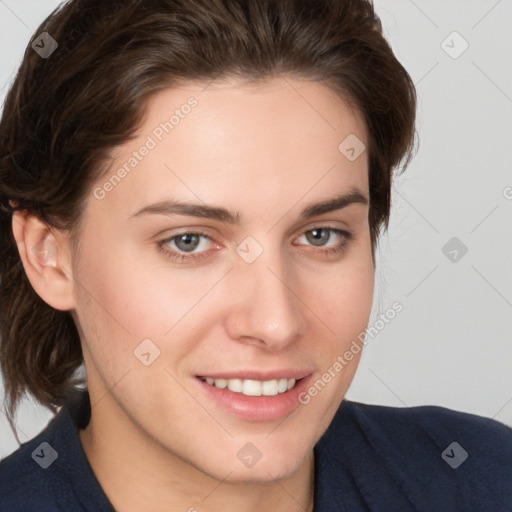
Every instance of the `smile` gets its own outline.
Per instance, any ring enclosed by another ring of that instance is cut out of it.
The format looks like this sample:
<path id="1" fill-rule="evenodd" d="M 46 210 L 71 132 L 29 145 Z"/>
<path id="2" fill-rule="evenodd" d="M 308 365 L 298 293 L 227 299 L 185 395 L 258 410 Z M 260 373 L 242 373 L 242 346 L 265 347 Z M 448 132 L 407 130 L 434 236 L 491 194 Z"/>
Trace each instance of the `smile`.
<path id="1" fill-rule="evenodd" d="M 314 375 L 311 370 L 303 369 L 283 368 L 266 371 L 249 370 L 228 371 L 211 375 L 196 375 L 194 379 L 198 386 L 201 393 L 208 398 L 208 406 L 218 406 L 230 415 L 249 421 L 272 421 L 281 419 L 301 406 L 298 396 L 309 387 Z"/>
<path id="2" fill-rule="evenodd" d="M 226 379 L 206 377 L 198 377 L 204 382 L 219 389 L 227 389 L 235 393 L 242 394 L 246 396 L 274 396 L 288 391 L 294 387 L 296 383 L 296 379 L 292 378 L 283 378 L 263 381 L 248 379 Z"/>

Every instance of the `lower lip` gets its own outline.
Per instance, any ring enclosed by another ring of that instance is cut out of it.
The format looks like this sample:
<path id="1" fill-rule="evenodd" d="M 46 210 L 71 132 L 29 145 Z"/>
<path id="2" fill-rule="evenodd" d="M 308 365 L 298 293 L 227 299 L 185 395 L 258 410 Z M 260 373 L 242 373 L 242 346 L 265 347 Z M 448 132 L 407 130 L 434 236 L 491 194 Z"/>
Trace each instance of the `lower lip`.
<path id="1" fill-rule="evenodd" d="M 282 418 L 294 411 L 301 404 L 299 401 L 299 395 L 307 389 L 312 376 L 312 374 L 298 381 L 293 388 L 285 392 L 272 396 L 248 396 L 225 389 L 220 389 L 214 386 L 208 384 L 197 377 L 196 380 L 201 387 L 214 402 L 230 413 L 244 420 L 263 422 L 277 420 Z"/>

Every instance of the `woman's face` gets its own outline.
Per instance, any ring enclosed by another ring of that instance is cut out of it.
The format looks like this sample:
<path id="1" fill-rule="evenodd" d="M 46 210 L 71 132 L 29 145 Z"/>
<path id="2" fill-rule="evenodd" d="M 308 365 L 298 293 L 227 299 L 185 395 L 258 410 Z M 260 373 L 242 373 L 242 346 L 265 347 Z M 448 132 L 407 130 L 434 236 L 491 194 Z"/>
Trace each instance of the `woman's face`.
<path id="1" fill-rule="evenodd" d="M 92 407 L 93 426 L 114 430 L 119 442 L 132 442 L 132 449 L 157 456 L 163 465 L 175 460 L 222 481 L 268 481 L 291 475 L 307 458 L 332 419 L 354 375 L 361 352 L 347 362 L 343 355 L 368 324 L 373 294 L 373 268 L 368 217 L 368 167 L 366 130 L 362 120 L 321 83 L 278 78 L 257 86 L 235 81 L 192 84 L 159 92 L 151 100 L 137 138 L 114 150 L 109 171 L 94 184 L 84 210 L 79 252 L 73 262 L 75 317 L 80 325 Z M 335 209 L 315 209 L 311 206 L 345 196 L 350 198 Z M 344 358 L 342 370 L 335 363 Z"/>

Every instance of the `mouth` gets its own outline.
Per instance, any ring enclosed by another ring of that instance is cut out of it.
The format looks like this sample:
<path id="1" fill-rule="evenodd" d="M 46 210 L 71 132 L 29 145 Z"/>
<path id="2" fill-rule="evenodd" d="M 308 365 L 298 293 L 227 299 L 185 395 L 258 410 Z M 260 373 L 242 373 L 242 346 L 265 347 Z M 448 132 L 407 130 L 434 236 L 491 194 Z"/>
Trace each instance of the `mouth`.
<path id="1" fill-rule="evenodd" d="M 227 389 L 232 392 L 252 397 L 265 396 L 273 396 L 287 392 L 294 388 L 301 379 L 289 378 L 284 377 L 276 379 L 267 380 L 241 379 L 238 378 L 230 379 L 207 377 L 199 376 L 199 379 L 211 386 L 220 389 Z"/>
<path id="2" fill-rule="evenodd" d="M 198 384 L 200 393 L 207 397 L 209 404 L 220 408 L 229 414 L 243 420 L 261 422 L 279 420 L 295 411 L 303 403 L 298 399 L 311 383 L 314 375 L 311 371 L 287 370 L 278 370 L 270 372 L 248 371 L 210 375 L 197 375 L 195 380 Z"/>

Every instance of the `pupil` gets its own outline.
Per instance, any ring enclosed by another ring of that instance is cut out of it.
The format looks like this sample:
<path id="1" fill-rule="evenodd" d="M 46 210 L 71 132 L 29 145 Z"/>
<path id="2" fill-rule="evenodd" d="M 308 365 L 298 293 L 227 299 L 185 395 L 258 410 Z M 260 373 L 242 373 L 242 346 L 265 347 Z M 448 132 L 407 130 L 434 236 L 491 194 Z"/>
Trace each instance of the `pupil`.
<path id="1" fill-rule="evenodd" d="M 324 228 L 319 228 L 321 229 L 315 229 L 310 232 L 312 234 L 312 238 L 309 240 L 315 245 L 322 245 L 329 240 L 329 232 L 328 230 Z M 309 239 L 309 233 L 307 236 L 308 236 Z"/>
<path id="2" fill-rule="evenodd" d="M 176 244 L 180 250 L 189 251 L 190 251 L 196 248 L 199 240 L 199 236 L 192 234 L 186 234 L 181 236 L 180 236 L 176 242 Z M 180 242 L 184 242 L 184 246 L 180 247 Z"/>

